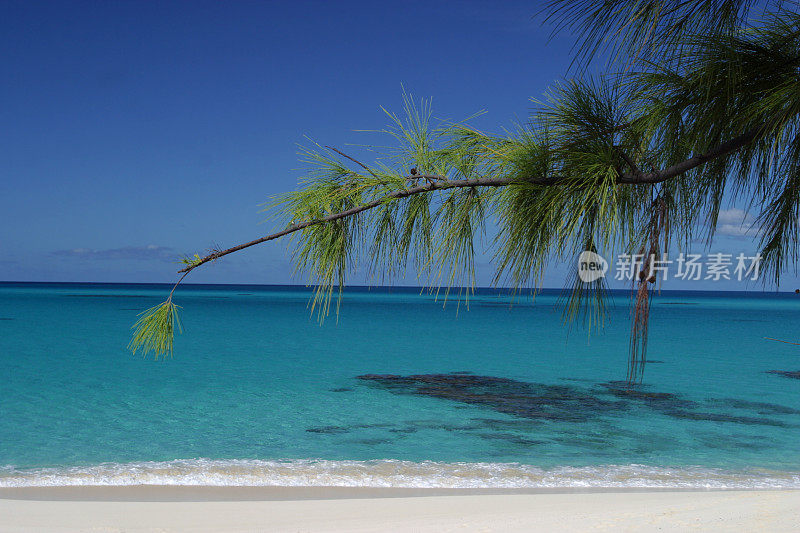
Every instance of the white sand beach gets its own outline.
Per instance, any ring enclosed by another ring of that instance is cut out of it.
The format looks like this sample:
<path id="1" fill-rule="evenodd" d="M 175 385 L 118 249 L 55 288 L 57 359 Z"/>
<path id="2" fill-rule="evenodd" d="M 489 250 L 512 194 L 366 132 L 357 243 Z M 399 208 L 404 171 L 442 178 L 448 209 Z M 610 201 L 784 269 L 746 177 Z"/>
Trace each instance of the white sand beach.
<path id="1" fill-rule="evenodd" d="M 633 531 L 670 531 L 793 532 L 800 528 L 800 491 L 610 492 L 536 493 L 479 493 L 463 491 L 439 491 L 380 489 L 161 487 L 100 487 L 77 488 L 0 489 L 0 532 L 122 532 L 224 531 L 329 532 L 412 531 L 417 532 L 476 531 L 486 532 Z"/>

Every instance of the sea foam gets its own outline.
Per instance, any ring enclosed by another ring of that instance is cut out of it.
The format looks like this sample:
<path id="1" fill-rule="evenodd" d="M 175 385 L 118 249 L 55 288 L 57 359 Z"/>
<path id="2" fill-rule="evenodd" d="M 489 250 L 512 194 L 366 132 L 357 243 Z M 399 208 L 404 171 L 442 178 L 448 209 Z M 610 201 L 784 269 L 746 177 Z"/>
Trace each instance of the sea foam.
<path id="1" fill-rule="evenodd" d="M 800 472 L 786 472 L 761 469 L 727 470 L 698 467 L 662 467 L 639 465 L 615 465 L 543 468 L 515 463 L 469 463 L 417 462 L 393 460 L 358 461 L 303 460 L 229 460 L 185 459 L 161 462 L 109 463 L 85 466 L 26 469 L 7 466 L 0 468 L 0 487 L 173 485 L 198 486 L 285 486 L 448 488 L 599 488 L 718 489 L 776 489 L 800 488 Z"/>

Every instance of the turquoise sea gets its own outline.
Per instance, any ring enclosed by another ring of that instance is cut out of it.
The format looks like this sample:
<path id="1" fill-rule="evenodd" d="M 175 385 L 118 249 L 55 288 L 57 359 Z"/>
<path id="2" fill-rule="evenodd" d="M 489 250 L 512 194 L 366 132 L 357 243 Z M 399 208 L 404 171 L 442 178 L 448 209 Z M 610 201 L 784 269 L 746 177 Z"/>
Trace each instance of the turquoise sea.
<path id="1" fill-rule="evenodd" d="M 185 285 L 176 292 L 185 332 L 177 338 L 174 359 L 156 362 L 132 355 L 125 349 L 138 312 L 161 301 L 169 288 L 165 285 L 0 283 L 0 486 L 154 484 L 231 485 L 303 485 L 467 487 L 800 487 L 800 379 L 769 371 L 800 371 L 800 347 L 764 337 L 800 342 L 800 295 L 771 293 L 664 292 L 653 301 L 649 353 L 643 384 L 630 390 L 618 381 L 625 378 L 629 326 L 628 293 L 616 294 L 605 331 L 591 334 L 577 326 L 568 331 L 561 322 L 556 291 L 514 300 L 501 290 L 478 290 L 466 308 L 411 288 L 348 289 L 339 313 L 320 325 L 309 312 L 309 288 L 290 286 Z"/>

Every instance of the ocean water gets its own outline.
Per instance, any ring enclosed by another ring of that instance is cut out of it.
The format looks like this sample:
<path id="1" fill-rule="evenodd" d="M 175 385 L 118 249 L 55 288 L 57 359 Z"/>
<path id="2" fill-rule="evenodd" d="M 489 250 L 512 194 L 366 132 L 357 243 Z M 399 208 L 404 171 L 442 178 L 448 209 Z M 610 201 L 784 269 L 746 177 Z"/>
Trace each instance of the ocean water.
<path id="1" fill-rule="evenodd" d="M 556 292 L 515 300 L 500 291 L 479 290 L 466 309 L 415 289 L 349 289 L 339 313 L 320 325 L 308 309 L 310 291 L 303 287 L 185 285 L 176 292 L 185 333 L 176 339 L 174 359 L 156 362 L 132 355 L 125 349 L 138 312 L 161 301 L 169 288 L 161 285 L 62 284 L 0 284 L 0 486 L 167 484 L 219 485 L 467 487 L 800 487 L 800 380 L 769 371 L 800 371 L 800 347 L 764 337 L 799 342 L 800 295 L 768 293 L 664 292 L 653 301 L 648 359 L 642 386 L 629 390 L 618 382 L 625 377 L 629 326 L 628 294 L 617 294 L 603 333 L 562 326 Z"/>

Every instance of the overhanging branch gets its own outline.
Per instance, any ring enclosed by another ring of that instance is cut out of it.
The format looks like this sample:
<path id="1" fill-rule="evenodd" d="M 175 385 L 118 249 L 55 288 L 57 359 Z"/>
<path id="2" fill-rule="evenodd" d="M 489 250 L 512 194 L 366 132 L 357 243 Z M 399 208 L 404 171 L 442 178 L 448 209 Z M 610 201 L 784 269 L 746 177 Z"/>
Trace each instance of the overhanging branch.
<path id="1" fill-rule="evenodd" d="M 204 264 L 235 252 L 269 241 L 273 240 L 315 225 L 331 222 L 361 213 L 394 200 L 434 191 L 468 187 L 502 187 L 517 183 L 524 183 L 545 186 L 552 186 L 561 184 L 571 178 L 557 177 L 539 177 L 521 178 L 499 177 L 462 180 L 449 180 L 440 175 L 414 174 L 405 179 L 429 179 L 427 184 L 395 191 L 380 198 L 353 208 L 316 219 L 293 224 L 281 231 L 223 250 L 214 252 L 178 271 L 185 274 Z M 750 143 L 756 138 L 759 130 L 753 129 L 724 143 L 708 151 L 661 170 L 648 172 L 634 170 L 619 174 L 616 180 L 617 184 L 637 185 L 642 184 L 657 184 L 681 175 L 711 160 L 729 155 Z"/>
<path id="2" fill-rule="evenodd" d="M 186 273 L 203 264 L 252 246 L 276 239 L 308 227 L 349 217 L 381 205 L 389 201 L 438 190 L 468 187 L 500 187 L 509 185 L 515 181 L 520 181 L 509 178 L 480 178 L 465 180 L 448 180 L 436 175 L 416 174 L 407 179 L 429 178 L 435 180 L 426 184 L 392 192 L 378 199 L 347 210 L 335 213 L 316 219 L 293 224 L 283 230 L 252 241 L 210 254 L 182 269 L 178 273 Z"/>

